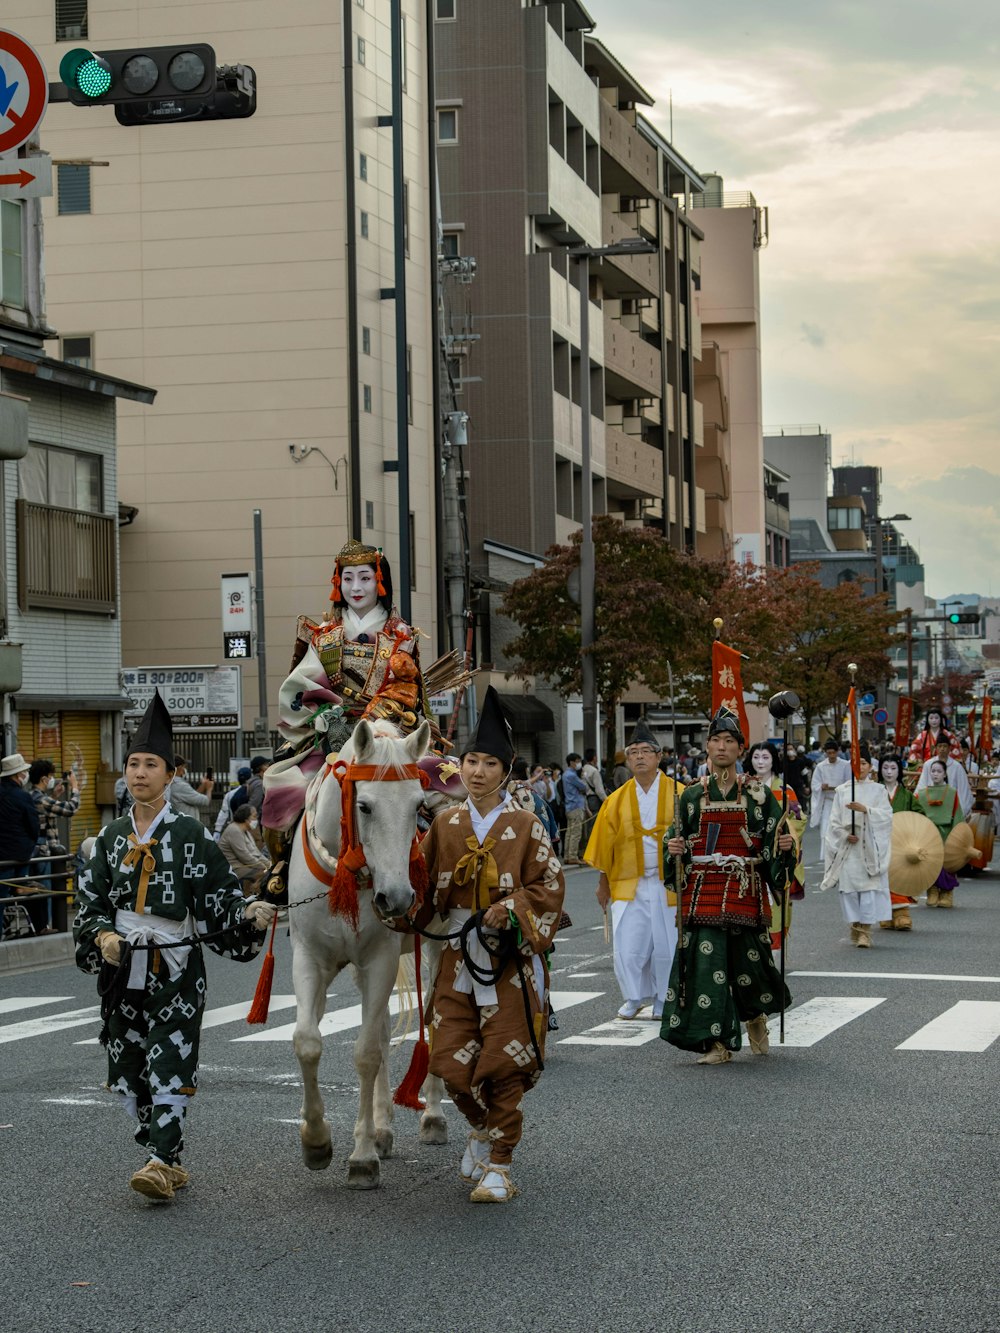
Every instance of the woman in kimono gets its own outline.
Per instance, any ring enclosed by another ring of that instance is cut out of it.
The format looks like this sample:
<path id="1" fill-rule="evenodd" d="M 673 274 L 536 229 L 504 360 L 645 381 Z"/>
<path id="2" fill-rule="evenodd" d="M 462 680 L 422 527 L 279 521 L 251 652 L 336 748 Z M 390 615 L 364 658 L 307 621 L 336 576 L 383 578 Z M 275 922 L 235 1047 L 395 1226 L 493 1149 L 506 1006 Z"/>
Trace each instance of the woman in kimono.
<path id="1" fill-rule="evenodd" d="M 802 837 L 806 824 L 796 792 L 782 781 L 783 767 L 780 753 L 774 745 L 765 741 L 753 744 L 748 751 L 748 768 L 755 779 L 771 790 L 780 806 L 787 795 L 787 827 L 796 839 L 797 851 L 794 883 L 790 883 L 784 897 L 783 913 L 776 899 L 771 900 L 770 933 L 772 951 L 780 950 L 790 930 L 793 900 L 801 900 L 804 896 L 805 873 L 803 864 Z"/>
<path id="2" fill-rule="evenodd" d="M 943 841 L 947 841 L 948 835 L 957 824 L 965 822 L 958 793 L 948 782 L 946 763 L 936 759 L 929 768 L 930 785 L 917 792 L 914 801 L 914 808 L 927 815 L 935 825 Z M 926 903 L 928 907 L 953 908 L 953 891 L 959 884 L 958 876 L 943 868 L 937 880 L 927 891 Z"/>
<path id="3" fill-rule="evenodd" d="M 878 778 L 885 788 L 893 814 L 915 810 L 915 798 L 902 782 L 902 763 L 900 756 L 891 753 L 883 756 L 879 761 Z M 896 892 L 890 882 L 891 919 L 880 920 L 880 929 L 892 929 L 900 931 L 912 931 L 912 919 L 909 908 L 918 901 L 911 896 Z"/>
<path id="4" fill-rule="evenodd" d="M 825 874 L 820 888 L 837 887 L 844 916 L 850 926 L 852 944 L 860 948 L 871 948 L 871 927 L 891 914 L 888 878 L 891 844 L 892 809 L 885 789 L 873 779 L 870 751 L 863 744 L 860 748 L 860 776 L 856 782 L 847 781 L 836 788 L 824 844 Z"/>

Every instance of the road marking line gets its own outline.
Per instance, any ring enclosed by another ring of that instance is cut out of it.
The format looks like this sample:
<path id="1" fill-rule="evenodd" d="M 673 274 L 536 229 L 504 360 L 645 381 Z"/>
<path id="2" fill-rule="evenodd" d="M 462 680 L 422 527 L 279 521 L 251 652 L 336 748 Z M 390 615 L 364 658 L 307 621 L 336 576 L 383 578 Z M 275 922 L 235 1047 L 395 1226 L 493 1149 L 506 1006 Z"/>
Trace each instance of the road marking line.
<path id="1" fill-rule="evenodd" d="M 884 1002 L 884 997 L 837 997 L 819 996 L 789 1010 L 785 1013 L 785 1046 L 802 1047 L 811 1047 L 833 1032 Z M 777 1046 L 777 1023 L 776 1016 L 771 1015 L 771 1034 L 773 1042 Z"/>
<path id="2" fill-rule="evenodd" d="M 950 1008 L 932 1020 L 895 1048 L 899 1050 L 921 1050 L 967 1052 L 983 1052 L 1000 1036 L 1000 1001 L 959 1001 Z"/>
<path id="3" fill-rule="evenodd" d="M 0 1000 L 0 1014 L 53 1004 L 65 1003 L 72 1000 L 74 996 L 20 997 L 14 997 Z"/>
<path id="4" fill-rule="evenodd" d="M 83 1106 L 97 1106 L 114 1107 L 118 1109 L 116 1097 L 110 1095 L 104 1098 L 70 1097 L 43 1098 L 44 1104 Z"/>
<path id="5" fill-rule="evenodd" d="M 326 1037 L 361 1026 L 361 1004 L 357 1004 L 326 1014 L 320 1022 L 320 1033 Z M 600 997 L 604 992 L 568 991 L 551 991 L 551 1002 L 557 1016 L 565 1011 L 578 1005 Z M 291 1041 L 296 1024 L 290 1023 L 271 1029 L 267 1029 L 231 1040 L 238 1042 Z M 399 1012 L 399 999 L 394 994 L 390 999 L 390 1015 Z"/>
<path id="6" fill-rule="evenodd" d="M 0 1044 L 47 1034 L 71 1027 L 88 1024 L 98 1020 L 100 1016 L 100 1006 L 92 1006 L 86 1008 L 25 1021 L 0 1028 Z"/>
<path id="7" fill-rule="evenodd" d="M 788 972 L 789 976 L 824 978 L 873 979 L 878 980 L 912 980 L 954 982 L 968 982 L 992 984 L 1000 984 L 1000 977 L 951 974 L 921 974 L 894 972 L 815 971 L 802 971 L 797 970 Z"/>
<path id="8" fill-rule="evenodd" d="M 629 1021 L 617 1019 L 587 1030 L 585 1033 L 561 1039 L 558 1044 L 639 1047 L 660 1036 L 660 1021 Z"/>
<path id="9" fill-rule="evenodd" d="M 245 1000 L 239 1003 L 206 1011 L 202 1024 L 202 1030 L 222 1025 L 245 1018 L 250 1009 L 251 1001 Z M 286 1009 L 295 1005 L 295 995 L 271 995 L 269 1007 L 272 1012 L 281 1009 Z M 73 1044 L 80 1046 L 98 1044 L 98 1038 L 87 1038 Z"/>

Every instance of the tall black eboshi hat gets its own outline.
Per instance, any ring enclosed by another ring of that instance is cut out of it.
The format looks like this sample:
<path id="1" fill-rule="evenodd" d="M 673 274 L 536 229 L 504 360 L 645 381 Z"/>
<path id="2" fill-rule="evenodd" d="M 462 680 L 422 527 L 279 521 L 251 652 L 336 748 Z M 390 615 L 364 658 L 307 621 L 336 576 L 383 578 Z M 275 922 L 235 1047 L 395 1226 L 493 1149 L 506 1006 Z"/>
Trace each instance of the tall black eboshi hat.
<path id="1" fill-rule="evenodd" d="M 640 717 L 636 723 L 628 743 L 629 747 L 643 744 L 648 745 L 659 753 L 661 748 L 660 743 L 644 718 Z"/>
<path id="2" fill-rule="evenodd" d="M 463 754 L 473 752 L 492 755 L 498 759 L 508 769 L 514 758 L 512 730 L 498 693 L 493 686 L 489 686 L 486 692 L 475 731 L 464 748 Z"/>
<path id="3" fill-rule="evenodd" d="M 152 697 L 129 747 L 126 757 L 134 753 L 144 753 L 156 755 L 164 760 L 169 770 L 174 770 L 174 753 L 171 717 L 158 691 Z"/>

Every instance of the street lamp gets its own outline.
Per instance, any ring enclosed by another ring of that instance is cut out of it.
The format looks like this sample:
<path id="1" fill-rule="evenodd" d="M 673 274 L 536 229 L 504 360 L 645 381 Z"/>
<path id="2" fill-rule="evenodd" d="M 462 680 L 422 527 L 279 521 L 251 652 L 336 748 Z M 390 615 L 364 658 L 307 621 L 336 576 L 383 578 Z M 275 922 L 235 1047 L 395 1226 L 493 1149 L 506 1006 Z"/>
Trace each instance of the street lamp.
<path id="1" fill-rule="evenodd" d="M 875 531 L 876 589 L 879 597 L 885 597 L 883 562 L 883 539 L 882 524 L 912 520 L 910 515 L 903 513 L 899 513 L 885 517 L 877 515 L 873 516 L 873 524 Z M 887 683 L 883 680 L 878 683 L 878 703 L 881 708 L 885 706 L 887 695 Z M 884 741 L 885 735 L 885 723 L 878 724 L 879 741 Z"/>
<path id="2" fill-rule="evenodd" d="M 602 247 L 574 246 L 568 249 L 569 256 L 577 262 L 580 309 L 581 372 L 580 377 L 581 440 L 582 534 L 580 564 L 580 588 L 583 748 L 597 750 L 597 702 L 596 677 L 592 651 L 596 635 L 595 612 L 595 552 L 593 540 L 593 477 L 591 439 L 591 408 L 589 346 L 589 283 L 590 259 L 650 253 L 657 251 L 657 245 L 638 236 Z"/>

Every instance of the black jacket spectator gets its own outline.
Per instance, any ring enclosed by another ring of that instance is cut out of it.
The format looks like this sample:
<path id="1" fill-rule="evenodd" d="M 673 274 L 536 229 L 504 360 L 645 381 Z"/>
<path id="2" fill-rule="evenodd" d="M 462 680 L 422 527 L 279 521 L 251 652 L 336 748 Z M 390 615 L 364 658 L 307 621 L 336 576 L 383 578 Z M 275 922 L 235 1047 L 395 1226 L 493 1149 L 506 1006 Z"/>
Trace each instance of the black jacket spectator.
<path id="1" fill-rule="evenodd" d="M 32 796 L 14 777 L 3 777 L 0 781 L 0 861 L 13 861 L 20 867 L 26 866 L 32 857 L 40 835 L 40 823 Z"/>

